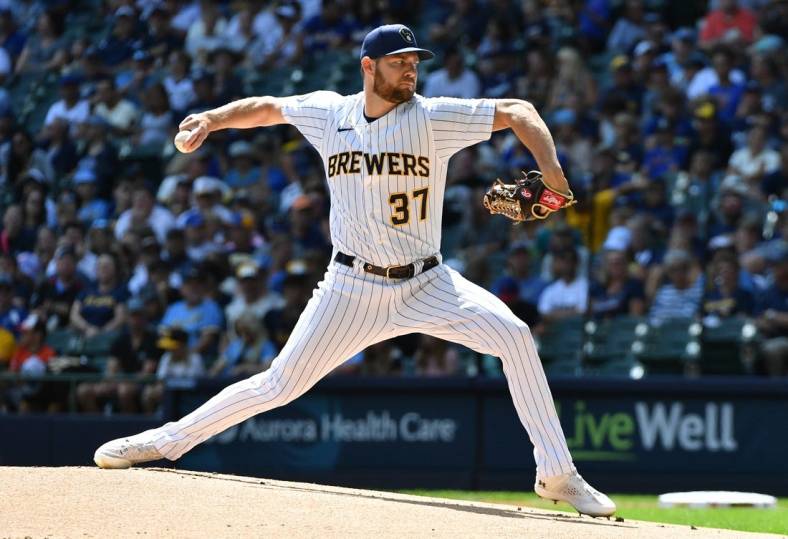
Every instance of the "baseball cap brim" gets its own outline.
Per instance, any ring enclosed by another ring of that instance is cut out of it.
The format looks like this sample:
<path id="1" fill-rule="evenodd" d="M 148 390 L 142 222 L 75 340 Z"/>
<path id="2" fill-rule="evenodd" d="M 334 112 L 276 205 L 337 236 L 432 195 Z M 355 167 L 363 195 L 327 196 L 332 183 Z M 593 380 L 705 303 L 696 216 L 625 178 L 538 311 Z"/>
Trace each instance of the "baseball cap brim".
<path id="1" fill-rule="evenodd" d="M 428 60 L 434 58 L 434 53 L 428 50 L 420 48 L 414 47 L 407 47 L 393 51 L 392 51 L 384 55 L 385 56 L 394 55 L 402 53 L 411 52 L 417 52 L 420 60 Z"/>

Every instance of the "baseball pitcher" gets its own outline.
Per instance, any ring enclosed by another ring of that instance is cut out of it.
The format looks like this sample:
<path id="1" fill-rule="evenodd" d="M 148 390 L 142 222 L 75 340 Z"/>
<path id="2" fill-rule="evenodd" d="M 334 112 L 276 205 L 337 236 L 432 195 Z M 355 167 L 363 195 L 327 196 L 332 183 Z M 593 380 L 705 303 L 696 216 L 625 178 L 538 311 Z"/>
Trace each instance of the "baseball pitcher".
<path id="1" fill-rule="evenodd" d="M 139 434 L 106 443 L 97 450 L 93 459 L 101 468 L 127 468 L 133 464 L 165 458 L 174 460 L 207 439 L 252 416 L 283 405 L 299 397 L 340 364 L 374 343 L 409 333 L 425 333 L 501 358 L 515 409 L 534 446 L 537 473 L 535 491 L 543 498 L 567 501 L 580 512 L 594 516 L 609 516 L 617 509 L 612 501 L 586 483 L 574 466 L 530 330 L 500 299 L 443 264 L 440 252 L 442 211 L 448 160 L 459 150 L 490 138 L 492 131 L 511 129 L 534 156 L 540 169 L 510 184 L 495 182 L 482 201 L 487 209 L 518 221 L 544 218 L 574 202 L 548 129 L 531 103 L 515 99 L 481 99 L 425 98 L 415 93 L 420 61 L 432 59 L 434 53 L 418 47 L 413 31 L 400 24 L 377 27 L 365 37 L 360 56 L 364 91 L 347 97 L 326 90 L 293 97 L 250 97 L 186 118 L 179 127 L 191 134 L 179 141 L 182 151 L 195 151 L 214 130 L 252 128 L 288 123 L 296 126 L 321 155 L 331 199 L 330 228 L 333 250 L 332 261 L 283 349 L 267 371 L 229 386 L 181 420 Z"/>

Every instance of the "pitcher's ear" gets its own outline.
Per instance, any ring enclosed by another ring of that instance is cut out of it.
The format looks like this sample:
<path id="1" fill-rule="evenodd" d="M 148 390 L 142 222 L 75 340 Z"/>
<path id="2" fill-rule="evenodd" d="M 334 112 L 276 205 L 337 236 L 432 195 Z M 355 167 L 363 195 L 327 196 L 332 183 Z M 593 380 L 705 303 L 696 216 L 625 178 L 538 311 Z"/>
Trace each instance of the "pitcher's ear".
<path id="1" fill-rule="evenodd" d="M 369 57 L 367 55 L 361 59 L 361 69 L 362 73 L 367 73 L 371 75 L 375 75 L 374 74 L 375 61 Z"/>

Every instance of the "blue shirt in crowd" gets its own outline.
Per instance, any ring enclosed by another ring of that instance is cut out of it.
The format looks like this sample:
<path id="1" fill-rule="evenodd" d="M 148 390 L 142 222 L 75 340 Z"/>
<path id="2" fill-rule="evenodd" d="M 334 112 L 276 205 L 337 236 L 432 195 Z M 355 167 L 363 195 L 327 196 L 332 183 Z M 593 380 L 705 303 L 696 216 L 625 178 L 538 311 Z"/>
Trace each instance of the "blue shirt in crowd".
<path id="1" fill-rule="evenodd" d="M 223 325 L 223 315 L 221 310 L 216 302 L 210 299 L 206 299 L 194 306 L 190 306 L 184 301 L 177 302 L 168 307 L 162 320 L 162 325 L 169 327 L 179 327 L 185 330 L 189 335 L 188 345 L 192 347 L 196 345 L 202 332 L 207 329 L 212 329 L 221 330 Z"/>

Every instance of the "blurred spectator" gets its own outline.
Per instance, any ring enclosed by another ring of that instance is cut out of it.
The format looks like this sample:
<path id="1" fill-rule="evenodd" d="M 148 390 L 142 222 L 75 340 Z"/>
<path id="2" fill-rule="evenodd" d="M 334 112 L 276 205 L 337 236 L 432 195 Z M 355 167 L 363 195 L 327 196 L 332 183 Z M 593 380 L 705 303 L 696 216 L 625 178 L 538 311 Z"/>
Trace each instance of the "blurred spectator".
<path id="1" fill-rule="evenodd" d="M 556 280 L 543 291 L 539 299 L 538 308 L 540 314 L 548 323 L 559 319 L 581 315 L 586 312 L 588 301 L 588 282 L 586 278 L 578 275 L 579 271 L 578 266 L 579 258 L 576 250 L 570 248 L 553 253 L 552 272 Z"/>
<path id="2" fill-rule="evenodd" d="M 233 300 L 225 309 L 225 317 L 227 321 L 228 328 L 234 327 L 234 322 L 244 313 L 250 313 L 261 321 L 270 310 L 284 308 L 284 300 L 278 293 L 267 290 L 267 271 L 252 262 L 241 263 L 236 271 L 236 292 Z"/>
<path id="3" fill-rule="evenodd" d="M 738 261 L 735 253 L 728 251 L 719 251 L 712 260 L 702 300 L 701 314 L 705 317 L 725 318 L 733 316 L 752 315 L 755 307 L 755 299 L 752 293 L 741 286 L 739 277 L 740 273 Z"/>
<path id="4" fill-rule="evenodd" d="M 597 53 L 605 49 L 605 40 L 611 25 L 612 6 L 608 0 L 590 0 L 583 3 L 578 15 L 578 26 L 581 36 L 582 48 Z"/>
<path id="5" fill-rule="evenodd" d="M 451 48 L 444 52 L 444 67 L 434 71 L 427 76 L 423 91 L 424 97 L 433 97 L 444 96 L 470 99 L 480 97 L 480 80 L 473 70 L 466 67 L 461 50 L 457 48 Z"/>
<path id="6" fill-rule="evenodd" d="M 224 38 L 226 46 L 237 52 L 250 51 L 246 55 L 247 60 L 252 60 L 250 48 L 257 35 L 264 35 L 268 30 L 273 28 L 275 18 L 271 11 L 274 6 L 269 6 L 260 10 L 256 15 L 255 10 L 256 6 L 248 3 L 245 3 L 240 5 L 237 11 L 229 20 Z M 257 29 L 258 20 L 260 22 L 261 32 Z"/>
<path id="7" fill-rule="evenodd" d="M 49 71 L 55 72 L 66 62 L 66 52 L 65 41 L 63 37 L 64 20 L 51 11 L 45 11 L 38 16 L 35 32 L 31 33 L 28 37 L 16 63 L 15 73 L 23 73 L 28 72 L 39 73 Z"/>
<path id="8" fill-rule="evenodd" d="M 159 63 L 164 63 L 169 56 L 170 52 L 181 47 L 183 41 L 169 25 L 171 14 L 166 5 L 159 4 L 154 6 L 146 21 L 145 28 L 146 32 L 142 38 L 141 48 L 151 54 Z"/>
<path id="9" fill-rule="evenodd" d="M 483 95 L 502 98 L 513 94 L 528 96 L 528 100 L 539 110 L 547 107 L 554 75 L 554 67 L 551 59 L 544 50 L 536 49 L 529 50 L 526 55 L 525 73 L 521 76 L 515 60 L 516 56 L 511 48 L 508 46 L 500 52 L 490 57 L 488 61 L 478 69 L 482 78 Z"/>
<path id="10" fill-rule="evenodd" d="M 788 106 L 788 87 L 785 82 L 780 76 L 780 69 L 777 61 L 774 56 L 770 56 L 765 54 L 753 54 L 751 60 L 750 71 L 751 81 L 759 91 L 759 103 L 764 111 L 776 113 L 776 112 L 785 110 Z"/>
<path id="11" fill-rule="evenodd" d="M 761 191 L 765 197 L 771 196 L 784 199 L 788 197 L 786 190 L 788 187 L 788 141 L 784 141 L 780 148 L 780 165 L 770 172 L 766 172 L 761 183 Z"/>
<path id="12" fill-rule="evenodd" d="M 120 276 L 115 259 L 112 255 L 104 254 L 98 257 L 96 273 L 96 284 L 89 287 L 78 295 L 72 306 L 70 319 L 72 327 L 87 337 L 91 337 L 116 331 L 126 322 L 126 312 L 125 303 L 128 298 L 128 290 Z"/>
<path id="13" fill-rule="evenodd" d="M 111 186 L 116 185 L 118 168 L 118 149 L 111 139 L 109 131 L 110 126 L 104 118 L 94 114 L 88 117 L 82 127 L 82 134 L 80 148 L 78 168 L 91 170 L 97 175 L 97 191 L 100 197 L 104 197 L 110 192 Z"/>
<path id="14" fill-rule="evenodd" d="M 680 90 L 685 91 L 691 79 L 690 73 L 695 69 L 692 65 L 700 62 L 700 58 L 695 50 L 695 33 L 692 28 L 682 27 L 673 32 L 670 38 L 670 51 L 661 55 L 658 60 L 664 63 L 668 70 L 671 83 L 674 87 Z"/>
<path id="15" fill-rule="evenodd" d="M 709 237 L 733 233 L 741 221 L 747 215 L 747 198 L 750 191 L 741 178 L 734 176 L 727 176 L 721 184 L 718 196 L 714 202 L 714 210 L 708 230 Z"/>
<path id="16" fill-rule="evenodd" d="M 200 215 L 207 220 L 214 218 L 223 223 L 230 223 L 233 219 L 233 213 L 221 202 L 227 187 L 219 178 L 208 176 L 201 176 L 193 182 L 193 191 L 194 204 L 190 209 L 180 214 L 176 221 L 177 226 L 184 227 L 187 223 L 191 216 Z"/>
<path id="17" fill-rule="evenodd" d="M 22 251 L 26 251 L 32 249 L 32 244 L 33 238 L 30 237 L 30 232 L 24 228 L 24 213 L 22 207 L 18 205 L 10 205 L 5 211 L 3 216 L 2 229 L 0 233 L 0 251 L 4 254 L 17 254 Z"/>
<path id="18" fill-rule="evenodd" d="M 708 221 L 712 201 L 721 181 L 721 173 L 715 172 L 714 163 L 714 155 L 710 152 L 703 150 L 699 150 L 693 156 L 687 173 L 681 172 L 673 179 L 671 191 L 671 202 L 678 213 L 692 213 L 704 230 Z"/>
<path id="19" fill-rule="evenodd" d="M 158 336 L 148 323 L 143 301 L 139 298 L 131 298 L 128 303 L 128 320 L 111 346 L 110 355 L 102 381 L 93 383 L 89 382 L 80 384 L 76 390 L 80 409 L 87 412 L 99 412 L 104 404 L 113 405 L 118 412 L 127 414 L 138 413 L 140 409 L 140 382 L 133 378 L 152 375 L 156 370 L 157 361 L 162 352 L 155 346 Z M 118 379 L 118 374 L 127 378 Z"/>
<path id="20" fill-rule="evenodd" d="M 231 165 L 224 179 L 228 186 L 234 189 L 238 189 L 251 186 L 259 181 L 261 177 L 261 170 L 259 164 L 255 159 L 252 145 L 248 142 L 243 140 L 238 140 L 231 144 L 228 151 Z"/>
<path id="21" fill-rule="evenodd" d="M 287 231 L 293 243 L 295 256 L 298 257 L 302 255 L 304 251 L 315 249 L 327 249 L 328 243 L 318 221 L 315 218 L 316 209 L 308 195 L 301 195 L 294 200 L 289 212 L 288 229 Z"/>
<path id="22" fill-rule="evenodd" d="M 164 351 L 159 361 L 156 371 L 157 382 L 144 388 L 142 398 L 144 412 L 149 413 L 155 413 L 160 406 L 164 392 L 164 382 L 171 380 L 185 380 L 197 378 L 205 374 L 205 368 L 203 359 L 199 353 L 190 349 L 187 343 L 189 339 L 188 333 L 179 327 L 164 327 L 161 332 L 159 339 L 156 343 L 158 348 Z"/>
<path id="23" fill-rule="evenodd" d="M 169 56 L 167 74 L 163 80 L 164 86 L 168 94 L 173 113 L 176 118 L 185 115 L 186 111 L 196 99 L 193 83 L 189 75 L 191 64 L 190 58 L 183 51 L 175 50 Z"/>
<path id="24" fill-rule="evenodd" d="M 283 307 L 271 309 L 264 317 L 263 323 L 267 331 L 270 342 L 277 353 L 284 347 L 302 311 L 305 307 L 310 297 L 310 287 L 305 275 L 291 273 L 286 275 L 282 283 L 282 295 L 284 302 Z"/>
<path id="25" fill-rule="evenodd" d="M 117 136 L 128 136 L 131 132 L 137 122 L 139 115 L 137 108 L 129 101 L 123 98 L 117 90 L 114 80 L 108 77 L 98 82 L 96 86 L 96 90 L 94 100 L 94 110 L 95 114 L 106 120 L 112 131 Z"/>
<path id="26" fill-rule="evenodd" d="M 757 318 L 756 324 L 764 339 L 761 345 L 761 351 L 764 356 L 766 373 L 770 376 L 788 376 L 788 320 L 788 245 L 783 241 L 772 250 L 768 258 L 772 269 L 774 283 L 760 294 L 756 309 Z"/>
<path id="27" fill-rule="evenodd" d="M 190 210 L 183 220 L 183 228 L 185 233 L 186 245 L 186 252 L 191 262 L 199 262 L 217 253 L 221 252 L 221 245 L 214 240 L 210 233 L 205 216 L 200 211 L 192 212 Z"/>
<path id="28" fill-rule="evenodd" d="M 720 43 L 724 43 L 731 46 L 739 46 L 748 44 L 752 42 L 757 24 L 756 15 L 750 10 L 744 7 L 740 7 L 737 0 L 719 0 L 718 9 L 710 11 L 703 20 L 700 36 L 700 44 L 705 48 L 710 48 Z"/>
<path id="29" fill-rule="evenodd" d="M 58 119 L 62 119 L 70 124 L 72 135 L 75 131 L 75 125 L 86 121 L 90 111 L 90 106 L 88 102 L 80 98 L 79 89 L 79 80 L 74 76 L 66 75 L 61 78 L 60 85 L 60 91 L 61 99 L 50 106 L 45 121 L 45 125 L 49 125 Z"/>
<path id="30" fill-rule="evenodd" d="M 74 169 L 77 164 L 78 157 L 76 144 L 70 136 L 68 122 L 60 117 L 47 126 L 43 126 L 39 139 L 42 143 L 46 151 L 48 168 L 52 170 L 51 178 L 58 179 L 70 174 Z"/>
<path id="31" fill-rule="evenodd" d="M 73 248 L 69 246 L 64 246 L 57 249 L 54 257 L 56 268 L 56 274 L 39 285 L 31 300 L 31 306 L 47 320 L 47 325 L 50 329 L 66 327 L 69 322 L 72 305 L 78 296 L 86 287 L 84 280 L 77 272 L 77 261 L 76 254 Z"/>
<path id="32" fill-rule="evenodd" d="M 642 0 L 627 0 L 625 4 L 623 16 L 617 20 L 610 33 L 607 40 L 607 48 L 608 50 L 626 54 L 632 51 L 635 45 L 645 37 L 644 14 L 644 9 Z"/>
<path id="33" fill-rule="evenodd" d="M 754 126 L 749 131 L 746 146 L 736 151 L 731 155 L 729 163 L 729 174 L 740 176 L 752 196 L 758 196 L 763 179 L 768 175 L 780 169 L 780 154 L 767 146 L 767 130 L 761 126 Z"/>
<path id="34" fill-rule="evenodd" d="M 650 180 L 641 194 L 638 206 L 639 211 L 652 217 L 653 221 L 659 225 L 662 230 L 669 230 L 673 224 L 674 216 L 673 208 L 669 204 L 667 200 L 666 183 L 662 178 Z"/>
<path id="35" fill-rule="evenodd" d="M 137 295 L 149 285 L 149 279 L 152 268 L 161 260 L 159 245 L 154 235 L 149 235 L 141 238 L 139 257 L 136 265 L 128 282 L 128 289 L 131 294 Z"/>
<path id="36" fill-rule="evenodd" d="M 490 290 L 503 301 L 522 319 L 530 325 L 534 325 L 538 320 L 537 306 L 541 295 L 549 283 L 536 275 L 532 275 L 533 264 L 530 254 L 530 246 L 525 243 L 517 243 L 510 246 L 507 263 L 507 274 L 499 278 L 492 283 Z"/>
<path id="37" fill-rule="evenodd" d="M 419 345 L 414 356 L 414 361 L 415 367 L 414 374 L 418 376 L 430 377 L 439 376 L 453 376 L 461 373 L 458 352 L 454 345 L 444 340 L 433 337 L 429 335 L 420 335 Z"/>
<path id="38" fill-rule="evenodd" d="M 729 93 L 734 95 L 746 82 L 746 76 L 742 71 L 734 67 L 735 56 L 732 50 L 725 46 L 720 46 L 711 51 L 711 66 L 700 69 L 692 78 L 687 88 L 687 96 L 691 101 L 709 95 L 713 87 L 719 87 L 715 91 L 719 94 L 718 99 L 719 103 L 717 112 L 722 120 L 721 107 L 725 107 L 731 102 Z M 730 118 L 735 107 L 727 108 L 728 118 Z"/>
<path id="39" fill-rule="evenodd" d="M 215 108 L 223 105 L 215 90 L 215 77 L 214 73 L 206 69 L 198 68 L 191 73 L 191 77 L 195 98 L 186 112 L 188 114 L 201 112 Z"/>
<path id="40" fill-rule="evenodd" d="M 0 184 L 16 187 L 24 182 L 27 178 L 44 183 L 52 182 L 54 175 L 47 158 L 46 152 L 34 146 L 34 141 L 27 131 L 20 129 L 13 133 L 10 143 L 2 145 L 0 149 Z"/>
<path id="41" fill-rule="evenodd" d="M 127 231 L 148 228 L 153 230 L 158 241 L 163 243 L 169 230 L 174 226 L 175 221 L 170 211 L 155 204 L 154 196 L 147 186 L 141 185 L 134 188 L 132 198 L 132 206 L 121 214 L 115 226 L 115 235 L 116 239 L 122 239 Z"/>
<path id="42" fill-rule="evenodd" d="M 14 283 L 12 277 L 5 273 L 0 273 L 0 327 L 10 331 L 14 337 L 19 337 L 20 327 L 27 315 L 25 310 L 13 304 L 14 290 Z"/>
<path id="43" fill-rule="evenodd" d="M 666 253 L 663 263 L 663 271 L 667 279 L 657 290 L 649 314 L 650 320 L 654 323 L 659 323 L 672 318 L 690 318 L 695 316 L 698 312 L 703 291 L 703 278 L 694 266 L 691 256 L 685 251 L 674 250 Z"/>
<path id="44" fill-rule="evenodd" d="M 52 215 L 53 205 L 52 201 L 47 197 L 48 186 L 42 181 L 40 176 L 28 173 L 23 179 L 22 188 L 22 196 L 24 219 L 24 225 L 25 233 L 32 237 L 36 234 L 39 228 L 43 226 L 48 226 L 53 223 Z"/>
<path id="45" fill-rule="evenodd" d="M 97 198 L 96 187 L 97 178 L 94 172 L 88 169 L 80 169 L 74 175 L 73 180 L 77 193 L 81 200 L 81 206 L 77 215 L 80 221 L 86 224 L 89 224 L 97 220 L 109 218 L 110 205 L 105 199 Z"/>
<path id="46" fill-rule="evenodd" d="M 200 14 L 198 19 L 190 25 L 186 36 L 185 51 L 197 62 L 204 65 L 207 55 L 223 43 L 223 37 L 227 30 L 227 20 L 222 17 L 219 6 L 211 0 L 200 0 Z"/>
<path id="47" fill-rule="evenodd" d="M 553 272 L 553 259 L 556 253 L 561 253 L 568 250 L 574 250 L 578 255 L 578 263 L 575 267 L 577 274 L 585 277 L 587 274 L 588 264 L 590 253 L 586 247 L 578 244 L 579 235 L 577 231 L 562 223 L 556 225 L 552 230 L 548 232 L 548 243 L 546 255 L 542 258 L 540 275 L 542 279 L 548 282 L 558 278 Z"/>
<path id="48" fill-rule="evenodd" d="M 8 7 L 3 7 L 0 11 L 0 45 L 6 52 L 11 60 L 16 60 L 24 49 L 27 38 L 23 32 L 19 29 L 13 13 Z"/>
<path id="49" fill-rule="evenodd" d="M 704 100 L 699 102 L 694 109 L 693 132 L 688 153 L 691 160 L 697 151 L 707 151 L 712 157 L 712 169 L 716 170 L 727 165 L 733 149 L 729 130 L 716 120 L 717 106 L 711 101 Z"/>
<path id="50" fill-rule="evenodd" d="M 32 314 L 21 324 L 21 335 L 10 363 L 11 372 L 19 373 L 25 376 L 41 376 L 46 374 L 48 365 L 55 355 L 55 351 L 45 343 L 47 331 L 45 322 L 37 315 Z M 15 395 L 16 407 L 20 413 L 47 411 L 49 409 L 56 411 L 57 404 L 53 402 L 49 385 L 39 382 L 28 382 L 21 385 Z"/>
<path id="51" fill-rule="evenodd" d="M 630 277 L 628 271 L 628 259 L 627 252 L 623 250 L 608 250 L 603 253 L 604 258 L 600 278 L 592 282 L 589 294 L 589 306 L 591 315 L 597 318 L 611 318 L 622 315 L 641 316 L 645 314 L 646 306 L 643 282 Z"/>
<path id="52" fill-rule="evenodd" d="M 274 8 L 273 13 L 275 17 L 270 26 L 258 37 L 251 43 L 248 56 L 255 68 L 269 69 L 298 64 L 303 54 L 305 36 L 299 23 L 300 3 L 282 3 Z M 319 48 L 322 37 L 309 37 L 311 49 Z M 310 23 L 313 29 L 318 23 L 313 18 Z M 336 41 L 332 44 L 338 45 L 342 41 Z"/>
<path id="53" fill-rule="evenodd" d="M 162 259 L 175 271 L 182 273 L 192 264 L 187 253 L 186 240 L 186 236 L 183 229 L 173 228 L 168 231 L 162 255 Z"/>
<path id="54" fill-rule="evenodd" d="M 264 329 L 261 325 L 261 319 L 253 311 L 245 311 L 231 321 L 228 317 L 228 326 L 234 329 L 227 345 L 217 361 L 211 366 L 210 375 L 216 377 L 247 377 L 263 371 L 268 368 L 276 352 L 267 341 Z"/>
<path id="55" fill-rule="evenodd" d="M 343 11 L 342 3 L 337 0 L 322 0 L 320 13 L 305 20 L 303 25 L 304 43 L 305 51 L 311 54 L 331 50 L 338 50 L 347 46 L 353 29 L 353 24 Z"/>
<path id="56" fill-rule="evenodd" d="M 215 93 L 218 97 L 218 100 L 224 103 L 244 98 L 243 81 L 236 73 L 236 68 L 243 56 L 236 51 L 226 46 L 220 46 L 209 56 L 209 60 L 214 72 L 215 84 Z"/>
<path id="57" fill-rule="evenodd" d="M 648 142 L 648 146 L 643 156 L 643 167 L 645 175 L 652 180 L 663 180 L 666 176 L 677 173 L 686 160 L 687 150 L 681 143 L 677 144 L 672 125 L 667 118 L 660 118 L 654 127 L 654 133 Z"/>
<path id="58" fill-rule="evenodd" d="M 26 273 L 22 271 L 21 265 L 16 256 L 9 254 L 0 254 L 0 276 L 5 276 L 11 281 L 11 300 L 13 305 L 21 309 L 27 310 L 30 298 L 33 290 L 34 282 Z M 24 259 L 21 255 L 18 257 L 24 261 Z"/>
<path id="59" fill-rule="evenodd" d="M 562 47 L 556 54 L 557 64 L 556 75 L 551 85 L 549 101 L 547 105 L 549 109 L 574 108 L 581 111 L 596 104 L 596 89 L 597 85 L 591 73 L 586 66 L 580 53 L 572 47 Z"/>
<path id="60" fill-rule="evenodd" d="M 127 5 L 121 5 L 115 12 L 110 22 L 112 26 L 109 35 L 98 44 L 98 53 L 104 65 L 117 67 L 125 64 L 131 60 L 133 54 L 141 45 L 137 31 L 137 15 L 134 9 Z"/>
<path id="61" fill-rule="evenodd" d="M 447 5 L 442 18 L 431 26 L 429 30 L 430 41 L 443 44 L 455 41 L 460 35 L 472 46 L 478 45 L 487 24 L 488 12 L 481 3 L 473 0 L 461 0 Z"/>
<path id="62" fill-rule="evenodd" d="M 188 336 L 188 347 L 191 351 L 206 357 L 216 354 L 219 335 L 223 327 L 223 316 L 220 307 L 212 300 L 206 298 L 201 273 L 193 267 L 182 276 L 181 292 L 183 299 L 170 305 L 165 312 L 161 325 L 168 328 L 181 328 Z"/>

